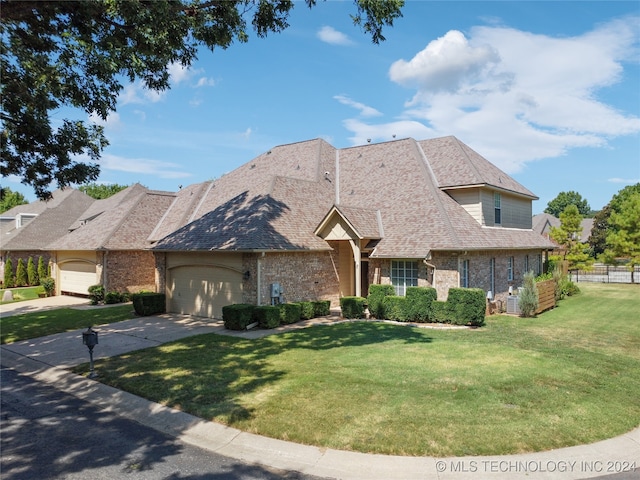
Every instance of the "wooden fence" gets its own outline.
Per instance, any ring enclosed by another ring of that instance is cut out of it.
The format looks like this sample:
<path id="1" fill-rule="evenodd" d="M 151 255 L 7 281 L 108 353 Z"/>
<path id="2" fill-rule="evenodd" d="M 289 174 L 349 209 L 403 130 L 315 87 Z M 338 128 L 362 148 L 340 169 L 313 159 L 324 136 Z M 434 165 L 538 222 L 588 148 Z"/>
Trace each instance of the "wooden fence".
<path id="1" fill-rule="evenodd" d="M 556 306 L 555 295 L 555 280 L 552 279 L 540 282 L 536 284 L 538 291 L 539 302 L 537 310 L 535 312 L 536 315 L 544 311 Z"/>

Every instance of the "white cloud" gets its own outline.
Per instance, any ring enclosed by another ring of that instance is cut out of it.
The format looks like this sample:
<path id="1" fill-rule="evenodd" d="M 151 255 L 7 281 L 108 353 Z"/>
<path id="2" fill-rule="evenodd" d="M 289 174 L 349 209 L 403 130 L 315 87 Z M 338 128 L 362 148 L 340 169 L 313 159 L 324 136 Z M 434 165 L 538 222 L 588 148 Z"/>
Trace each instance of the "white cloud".
<path id="1" fill-rule="evenodd" d="M 117 112 L 112 112 L 108 114 L 107 119 L 102 119 L 97 113 L 93 113 L 89 116 L 89 120 L 93 123 L 105 127 L 105 129 L 112 130 L 118 129 L 122 127 L 120 116 Z"/>
<path id="2" fill-rule="evenodd" d="M 135 173 L 149 175 L 167 179 L 176 178 L 185 178 L 191 176 L 190 173 L 178 170 L 184 165 L 174 163 L 166 162 L 143 158 L 128 158 L 110 154 L 102 154 L 100 161 L 101 168 L 105 170 L 112 170 L 130 173 Z"/>
<path id="3" fill-rule="evenodd" d="M 622 184 L 627 184 L 632 185 L 638 183 L 640 183 L 640 178 L 631 179 L 615 178 L 609 178 L 607 181 L 611 183 Z"/>
<path id="4" fill-rule="evenodd" d="M 322 41 L 329 44 L 334 45 L 338 45 L 347 46 L 355 44 L 347 35 L 341 32 L 336 30 L 330 26 L 323 26 L 317 33 L 317 37 Z"/>
<path id="5" fill-rule="evenodd" d="M 215 86 L 215 81 L 213 78 L 205 77 L 201 77 L 198 81 L 196 85 L 197 88 L 204 87 L 211 87 Z"/>
<path id="6" fill-rule="evenodd" d="M 177 85 L 189 79 L 195 72 L 191 69 L 180 64 L 180 63 L 175 62 L 167 65 L 167 70 L 171 78 L 172 84 Z"/>
<path id="7" fill-rule="evenodd" d="M 347 120 L 344 125 L 355 134 L 351 140 L 361 144 L 362 139 L 390 133 L 389 127 L 393 127 L 399 137 L 421 129 L 414 124 L 423 125 L 423 133 L 415 136 L 419 138 L 449 135 L 457 136 L 509 173 L 519 172 L 526 163 L 537 159 L 557 157 L 576 147 L 606 147 L 611 138 L 640 132 L 640 119 L 630 106 L 630 113 L 619 110 L 598 97 L 599 89 L 617 84 L 622 79 L 625 62 L 637 62 L 640 37 L 640 17 L 626 17 L 602 25 L 582 35 L 558 38 L 502 27 L 483 26 L 472 29 L 467 37 L 457 31 L 452 31 L 430 43 L 409 61 L 399 60 L 391 65 L 389 75 L 394 82 L 416 90 L 412 100 L 406 103 L 401 122 L 382 125 L 367 125 L 361 121 Z"/>
<path id="8" fill-rule="evenodd" d="M 136 104 L 155 103 L 160 101 L 166 96 L 166 91 L 161 91 L 159 92 L 145 88 L 141 82 L 136 82 L 125 86 L 122 92 L 120 93 L 118 102 L 121 107 L 128 104 Z"/>
<path id="9" fill-rule="evenodd" d="M 374 108 L 353 100 L 347 96 L 343 95 L 337 95 L 332 97 L 342 104 L 352 107 L 358 110 L 360 110 L 360 114 L 365 117 L 381 116 L 383 114 Z"/>
<path id="10" fill-rule="evenodd" d="M 375 125 L 368 124 L 356 119 L 348 119 L 343 122 L 346 129 L 355 134 L 349 138 L 354 145 L 366 144 L 369 140 L 375 142 L 411 137 L 420 139 L 433 137 L 434 131 L 418 121 L 404 120 Z"/>

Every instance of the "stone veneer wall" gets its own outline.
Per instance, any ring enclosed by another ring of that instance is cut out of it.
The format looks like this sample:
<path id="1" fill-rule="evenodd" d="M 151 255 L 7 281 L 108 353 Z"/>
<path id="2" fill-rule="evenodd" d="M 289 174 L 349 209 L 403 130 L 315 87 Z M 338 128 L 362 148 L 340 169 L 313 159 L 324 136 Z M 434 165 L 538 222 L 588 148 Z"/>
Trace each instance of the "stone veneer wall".
<path id="1" fill-rule="evenodd" d="M 156 274 L 155 269 L 156 263 L 153 252 L 137 250 L 135 251 L 108 251 L 105 256 L 106 258 L 106 264 L 107 278 L 104 286 L 107 291 L 114 291 L 135 293 L 143 290 L 148 291 L 156 291 Z"/>

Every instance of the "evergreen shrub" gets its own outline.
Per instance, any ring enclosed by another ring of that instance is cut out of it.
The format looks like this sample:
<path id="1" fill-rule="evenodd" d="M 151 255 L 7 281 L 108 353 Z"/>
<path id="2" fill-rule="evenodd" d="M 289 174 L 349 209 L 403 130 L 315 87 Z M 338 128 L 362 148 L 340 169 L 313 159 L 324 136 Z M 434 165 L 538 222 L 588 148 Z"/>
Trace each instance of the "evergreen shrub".
<path id="1" fill-rule="evenodd" d="M 462 325 L 480 326 L 484 324 L 486 309 L 486 298 L 483 290 L 476 288 L 450 288 L 447 301 L 449 310 L 452 315 L 451 320 L 453 324 Z"/>
<path id="2" fill-rule="evenodd" d="M 429 287 L 407 287 L 406 294 L 406 317 L 407 321 L 416 322 L 428 322 L 432 320 L 432 315 L 431 311 L 432 307 L 432 302 L 437 299 L 437 292 L 435 288 Z"/>
<path id="3" fill-rule="evenodd" d="M 166 295 L 161 293 L 137 293 L 132 295 L 132 300 L 134 309 L 137 315 L 146 316 L 163 313 L 166 311 Z"/>
<path id="4" fill-rule="evenodd" d="M 255 307 L 254 314 L 254 318 L 259 324 L 261 328 L 270 329 L 278 327 L 280 325 L 281 313 L 279 306 L 265 305 L 261 306 Z"/>
<path id="5" fill-rule="evenodd" d="M 232 305 L 223 306 L 222 310 L 223 320 L 225 328 L 232 330 L 245 330 L 248 325 L 254 322 L 253 317 L 254 311 L 256 307 L 254 305 L 246 304 L 236 304 Z"/>
<path id="6" fill-rule="evenodd" d="M 330 314 L 330 300 L 320 300 L 318 301 L 313 301 L 314 317 L 319 317 L 326 316 Z"/>
<path id="7" fill-rule="evenodd" d="M 387 285 L 373 284 L 369 286 L 369 293 L 367 298 L 369 313 L 376 318 L 381 319 L 385 318 L 383 302 L 384 297 L 396 294 L 393 285 Z"/>
<path id="8" fill-rule="evenodd" d="M 390 295 L 383 298 L 383 302 L 384 318 L 390 320 L 398 321 L 402 322 L 407 321 L 406 309 L 407 305 L 407 298 L 403 296 Z"/>
<path id="9" fill-rule="evenodd" d="M 348 319 L 362 319 L 365 315 L 365 311 L 366 299 L 362 297 L 354 296 L 346 296 L 339 299 L 342 313 L 342 317 Z"/>

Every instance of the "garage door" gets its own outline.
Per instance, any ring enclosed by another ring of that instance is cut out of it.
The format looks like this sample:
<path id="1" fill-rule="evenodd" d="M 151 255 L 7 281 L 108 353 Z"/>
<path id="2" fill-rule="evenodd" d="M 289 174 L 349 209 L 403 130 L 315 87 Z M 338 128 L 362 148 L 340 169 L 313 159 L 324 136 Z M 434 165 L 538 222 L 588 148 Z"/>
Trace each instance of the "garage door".
<path id="1" fill-rule="evenodd" d="M 97 283 L 96 274 L 96 265 L 85 262 L 73 261 L 60 264 L 60 290 L 63 292 L 88 295 L 88 288 Z"/>
<path id="2" fill-rule="evenodd" d="M 171 269 L 168 283 L 169 311 L 197 316 L 222 319 L 222 306 L 242 302 L 242 273 L 224 267 L 200 266 L 185 266 Z"/>

